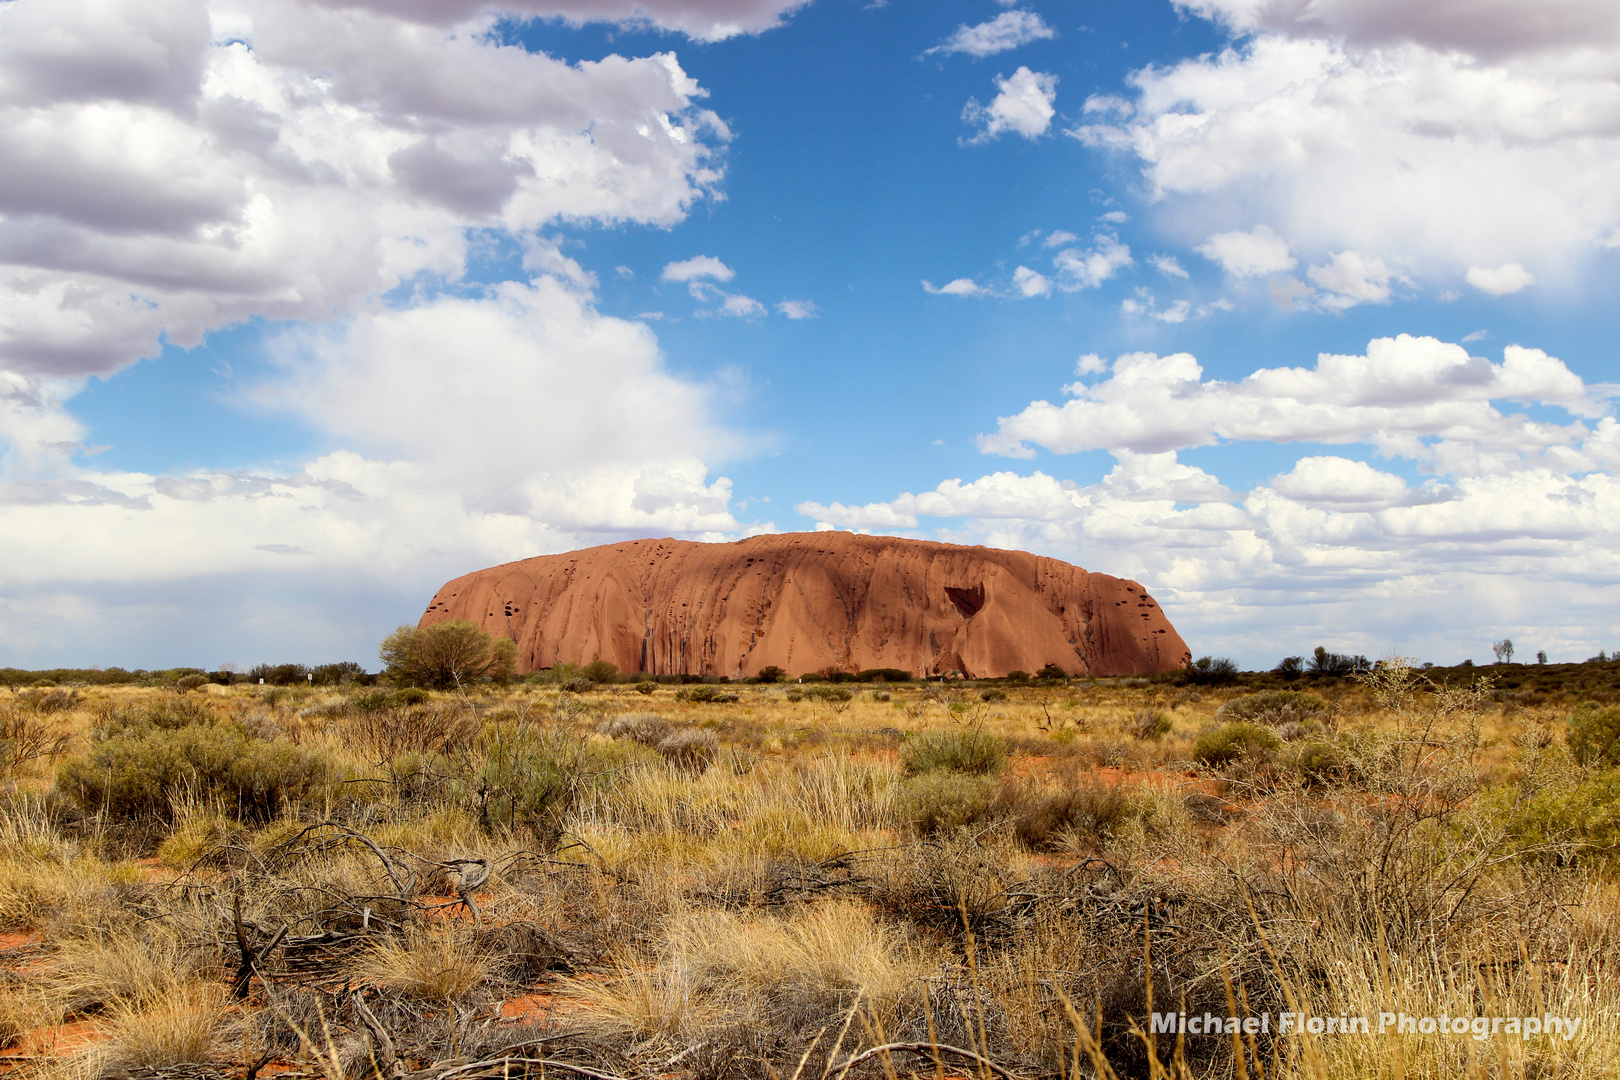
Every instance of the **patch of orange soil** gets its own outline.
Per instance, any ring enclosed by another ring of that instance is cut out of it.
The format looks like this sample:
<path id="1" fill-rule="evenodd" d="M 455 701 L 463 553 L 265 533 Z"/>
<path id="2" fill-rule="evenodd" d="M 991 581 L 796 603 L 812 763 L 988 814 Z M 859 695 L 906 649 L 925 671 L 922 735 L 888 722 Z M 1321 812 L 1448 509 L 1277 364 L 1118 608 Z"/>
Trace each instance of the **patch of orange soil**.
<path id="1" fill-rule="evenodd" d="M 28 947 L 39 943 L 43 936 L 41 932 L 34 930 L 28 930 L 9 933 L 0 933 L 0 952 L 12 951 Z"/>
<path id="2" fill-rule="evenodd" d="M 110 1038 L 110 1025 L 100 1020 L 81 1020 L 58 1025 L 45 1026 L 25 1033 L 12 1048 L 0 1051 L 0 1064 L 4 1063 L 6 1058 L 57 1057 L 80 1053 Z"/>
<path id="3" fill-rule="evenodd" d="M 459 896 L 444 896 L 424 895 L 416 898 L 417 902 L 425 906 L 423 913 L 427 918 L 471 923 L 475 921 L 471 910 L 464 904 Z M 485 926 L 500 924 L 490 918 L 490 911 L 495 902 L 493 894 L 485 893 L 474 893 L 473 897 L 483 914 Z"/>
<path id="4" fill-rule="evenodd" d="M 589 1011 L 584 1004 L 576 1000 L 551 994 L 537 992 L 509 999 L 501 1004 L 498 1017 L 501 1022 L 520 1023 L 542 1022 L 558 1016 L 583 1014 Z"/>

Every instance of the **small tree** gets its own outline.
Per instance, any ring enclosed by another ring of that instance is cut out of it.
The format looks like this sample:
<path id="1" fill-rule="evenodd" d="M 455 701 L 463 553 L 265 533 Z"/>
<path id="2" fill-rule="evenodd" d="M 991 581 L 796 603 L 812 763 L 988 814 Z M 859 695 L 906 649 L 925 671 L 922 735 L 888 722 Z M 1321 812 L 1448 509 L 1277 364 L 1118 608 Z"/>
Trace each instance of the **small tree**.
<path id="1" fill-rule="evenodd" d="M 442 689 L 458 689 L 476 679 L 505 677 L 511 673 L 517 654 L 516 644 L 507 638 L 496 639 L 475 624 L 467 620 L 453 619 L 426 627 L 401 626 L 381 642 L 379 651 L 387 676 L 397 684 Z"/>
<path id="2" fill-rule="evenodd" d="M 1536 654 L 1537 662 L 1540 665 L 1545 665 L 1548 661 L 1548 656 L 1545 650 L 1539 650 Z"/>
<path id="3" fill-rule="evenodd" d="M 788 673 L 778 665 L 767 665 L 759 670 L 756 677 L 760 683 L 775 683 L 784 679 Z"/>
<path id="4" fill-rule="evenodd" d="M 1512 640 L 1505 638 L 1499 641 L 1493 642 L 1492 647 L 1497 664 L 1510 663 L 1515 650 Z"/>
<path id="5" fill-rule="evenodd" d="M 1300 656 L 1290 656 L 1282 659 L 1273 671 L 1285 680 L 1291 681 L 1297 679 L 1302 675 L 1304 668 L 1304 658 Z"/>

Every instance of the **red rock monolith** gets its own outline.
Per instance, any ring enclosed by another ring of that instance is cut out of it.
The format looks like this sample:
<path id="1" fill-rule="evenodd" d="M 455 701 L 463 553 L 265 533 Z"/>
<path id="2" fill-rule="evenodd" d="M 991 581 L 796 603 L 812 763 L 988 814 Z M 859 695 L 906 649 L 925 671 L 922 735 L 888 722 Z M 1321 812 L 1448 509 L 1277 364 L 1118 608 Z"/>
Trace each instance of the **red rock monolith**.
<path id="1" fill-rule="evenodd" d="M 520 672 L 605 659 L 625 672 L 750 676 L 771 665 L 794 675 L 825 670 L 902 669 L 917 675 L 1003 676 L 1015 669 L 1033 673 L 1050 664 L 1076 675 L 1145 675 L 1179 669 L 1191 658 L 1187 648 L 1158 605 L 1139 584 L 1025 552 L 837 532 L 766 534 L 732 543 L 702 543 L 669 539 L 630 541 L 509 563 L 455 578 L 440 589 L 419 622 L 424 626 L 452 618 L 467 619 L 518 643 Z"/>

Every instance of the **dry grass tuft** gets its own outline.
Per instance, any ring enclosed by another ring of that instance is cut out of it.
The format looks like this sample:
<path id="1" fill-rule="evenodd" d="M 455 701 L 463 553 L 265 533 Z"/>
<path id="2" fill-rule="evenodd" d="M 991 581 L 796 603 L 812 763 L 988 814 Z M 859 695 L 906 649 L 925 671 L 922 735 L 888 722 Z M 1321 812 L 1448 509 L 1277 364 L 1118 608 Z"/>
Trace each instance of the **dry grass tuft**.
<path id="1" fill-rule="evenodd" d="M 102 1068 L 105 1075 L 126 1075 L 138 1070 L 159 1070 L 182 1064 L 214 1062 L 228 1057 L 232 1049 L 226 1037 L 230 1022 L 223 1008 L 226 999 L 222 988 L 208 983 L 178 987 L 147 1009 L 139 1010 L 126 1006 L 113 1011 L 115 1023 L 113 1039 L 105 1049 Z"/>
<path id="2" fill-rule="evenodd" d="M 470 998 L 486 984 L 493 968 L 492 960 L 474 947 L 470 941 L 453 929 L 442 928 L 431 931 L 411 931 L 404 940 L 386 940 L 370 948 L 355 964 L 354 975 L 358 981 L 396 991 L 408 998 L 425 1002 L 458 1002 Z"/>

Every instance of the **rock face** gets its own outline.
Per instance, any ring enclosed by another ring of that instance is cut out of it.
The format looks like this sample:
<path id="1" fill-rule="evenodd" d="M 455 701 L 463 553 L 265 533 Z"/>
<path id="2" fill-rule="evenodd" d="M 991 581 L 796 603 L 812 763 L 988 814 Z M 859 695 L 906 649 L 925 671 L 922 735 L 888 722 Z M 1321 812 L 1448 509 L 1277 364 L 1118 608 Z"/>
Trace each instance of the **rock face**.
<path id="1" fill-rule="evenodd" d="M 898 668 L 920 675 L 999 676 L 1055 664 L 1071 674 L 1140 675 L 1180 669 L 1191 654 L 1156 602 L 1137 584 L 1023 552 L 835 532 L 764 535 L 728 544 L 644 539 L 518 561 L 464 575 L 441 587 L 419 622 L 423 626 L 453 618 L 468 619 L 519 646 L 519 672 L 604 659 L 631 673 L 749 676 L 772 664 L 794 675 L 826 669 Z"/>

